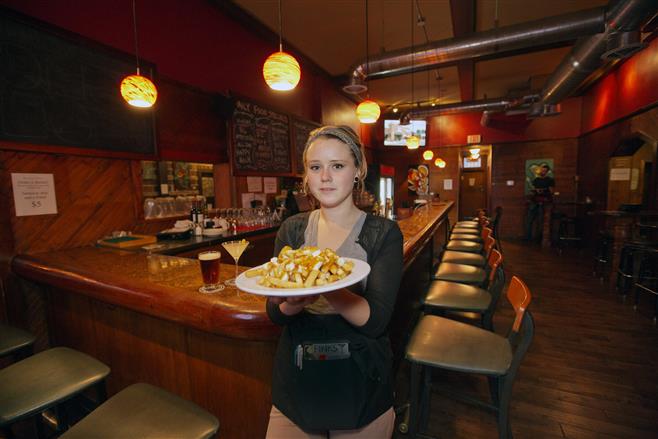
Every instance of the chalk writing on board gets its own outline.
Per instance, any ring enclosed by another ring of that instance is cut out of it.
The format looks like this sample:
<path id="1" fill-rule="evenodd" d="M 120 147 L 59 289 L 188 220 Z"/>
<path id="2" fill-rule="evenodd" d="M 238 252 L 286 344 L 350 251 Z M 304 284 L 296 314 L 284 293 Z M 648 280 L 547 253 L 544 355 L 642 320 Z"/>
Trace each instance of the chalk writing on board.
<path id="1" fill-rule="evenodd" d="M 294 151 L 293 153 L 296 160 L 295 163 L 295 167 L 296 173 L 300 175 L 304 173 L 303 152 L 309 135 L 311 131 L 319 126 L 319 124 L 304 121 L 297 119 L 293 119 L 294 135 L 294 141 L 293 145 Z"/>
<path id="2" fill-rule="evenodd" d="M 241 100 L 237 100 L 233 117 L 233 149 L 234 171 L 255 172 L 265 174 L 275 174 L 290 173 L 292 170 L 290 152 L 290 145 L 289 120 L 288 116 L 262 107 L 254 103 Z"/>

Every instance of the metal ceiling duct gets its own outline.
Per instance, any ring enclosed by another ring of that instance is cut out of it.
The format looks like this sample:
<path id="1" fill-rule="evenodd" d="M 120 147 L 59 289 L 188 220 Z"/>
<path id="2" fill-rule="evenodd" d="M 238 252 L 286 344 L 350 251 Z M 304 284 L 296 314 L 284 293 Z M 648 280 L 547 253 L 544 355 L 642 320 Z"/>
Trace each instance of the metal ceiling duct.
<path id="1" fill-rule="evenodd" d="M 658 2 L 654 0 L 624 0 L 610 3 L 606 18 L 606 28 L 603 32 L 578 41 L 572 50 L 548 79 L 541 93 L 541 100 L 534 104 L 529 114 L 530 117 L 541 116 L 546 104 L 555 104 L 570 96 L 588 76 L 602 65 L 602 55 L 610 51 L 609 42 L 618 39 L 615 34 L 631 32 L 639 30 L 643 22 L 651 18 L 658 9 Z M 625 51 L 627 55 L 635 52 Z"/>
<path id="2" fill-rule="evenodd" d="M 359 93 L 366 90 L 365 81 L 384 78 L 436 67 L 467 59 L 474 59 L 494 55 L 504 56 L 510 52 L 522 49 L 536 48 L 538 50 L 551 44 L 574 40 L 580 37 L 605 32 L 605 8 L 594 8 L 573 13 L 566 14 L 490 30 L 466 36 L 433 42 L 413 49 L 409 48 L 388 52 L 379 56 L 370 58 L 367 75 L 365 59 L 352 69 L 350 76 L 350 83 L 342 89 L 349 93 Z M 414 61 L 412 70 L 412 56 Z"/>

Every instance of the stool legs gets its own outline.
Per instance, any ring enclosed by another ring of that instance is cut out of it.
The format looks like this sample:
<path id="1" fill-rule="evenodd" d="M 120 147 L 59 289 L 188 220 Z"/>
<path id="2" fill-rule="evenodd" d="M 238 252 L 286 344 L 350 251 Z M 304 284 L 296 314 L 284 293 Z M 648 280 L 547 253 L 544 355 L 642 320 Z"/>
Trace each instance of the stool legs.
<path id="1" fill-rule="evenodd" d="M 420 385 L 423 365 L 415 363 L 411 363 L 410 372 L 410 395 L 409 418 L 408 430 L 410 438 L 414 439 L 418 433 L 418 429 L 420 396 Z"/>

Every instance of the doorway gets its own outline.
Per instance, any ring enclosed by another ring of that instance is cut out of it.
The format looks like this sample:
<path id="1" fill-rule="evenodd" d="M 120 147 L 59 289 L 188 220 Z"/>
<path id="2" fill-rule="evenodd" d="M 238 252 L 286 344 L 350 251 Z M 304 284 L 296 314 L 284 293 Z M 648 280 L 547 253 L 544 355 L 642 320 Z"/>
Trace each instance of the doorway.
<path id="1" fill-rule="evenodd" d="M 473 160 L 468 156 L 462 156 L 462 162 L 460 180 L 459 207 L 459 218 L 461 219 L 474 216 L 477 210 L 488 206 L 488 165 L 488 155 L 482 154 L 477 160 Z"/>

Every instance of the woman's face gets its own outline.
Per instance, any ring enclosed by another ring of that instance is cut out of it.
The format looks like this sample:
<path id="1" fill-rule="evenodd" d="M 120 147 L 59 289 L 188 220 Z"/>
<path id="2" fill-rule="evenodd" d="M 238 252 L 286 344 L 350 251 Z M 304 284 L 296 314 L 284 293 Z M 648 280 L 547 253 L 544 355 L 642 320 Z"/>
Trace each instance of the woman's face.
<path id="1" fill-rule="evenodd" d="M 311 193 L 320 203 L 322 207 L 335 207 L 347 203 L 353 203 L 352 194 L 354 179 L 358 172 L 356 167 L 354 158 L 348 145 L 335 138 L 318 138 L 309 147 L 306 153 L 306 168 L 307 182 Z"/>

